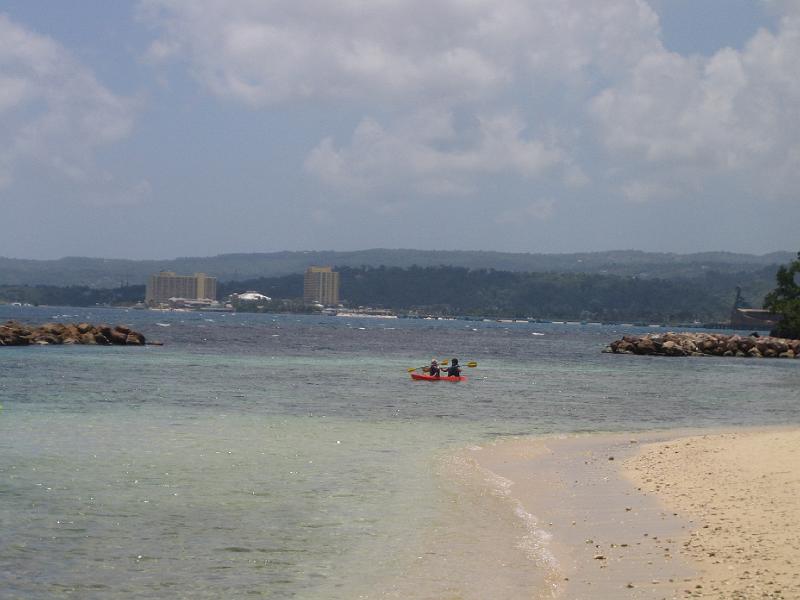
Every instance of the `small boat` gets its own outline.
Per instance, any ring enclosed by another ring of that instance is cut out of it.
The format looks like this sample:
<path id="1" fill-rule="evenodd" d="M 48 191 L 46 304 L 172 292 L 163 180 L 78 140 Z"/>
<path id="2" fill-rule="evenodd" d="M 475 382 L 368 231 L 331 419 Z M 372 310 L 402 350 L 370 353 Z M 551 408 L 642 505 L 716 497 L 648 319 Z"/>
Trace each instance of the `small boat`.
<path id="1" fill-rule="evenodd" d="M 419 381 L 443 381 L 458 382 L 467 380 L 467 376 L 460 376 L 456 377 L 452 376 L 433 376 L 425 374 L 410 373 L 412 380 Z"/>

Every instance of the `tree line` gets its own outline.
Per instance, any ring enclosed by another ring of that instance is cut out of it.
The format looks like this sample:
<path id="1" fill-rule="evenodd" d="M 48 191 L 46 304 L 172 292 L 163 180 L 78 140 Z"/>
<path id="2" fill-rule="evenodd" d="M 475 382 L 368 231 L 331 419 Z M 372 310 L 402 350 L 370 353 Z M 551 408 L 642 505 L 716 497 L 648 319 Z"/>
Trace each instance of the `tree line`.
<path id="1" fill-rule="evenodd" d="M 348 306 L 369 306 L 423 314 L 625 322 L 691 323 L 727 322 L 737 286 L 742 287 L 752 307 L 762 306 L 784 317 L 774 334 L 789 337 L 800 337 L 800 256 L 798 252 L 797 259 L 777 270 L 766 268 L 759 271 L 734 273 L 709 271 L 699 277 L 668 279 L 562 272 L 518 272 L 449 266 L 375 267 L 339 267 L 342 297 Z M 106 288 L 83 286 L 23 285 L 0 285 L 0 303 L 20 302 L 36 305 L 71 306 L 132 305 L 144 299 L 145 285 L 134 285 Z M 223 298 L 233 293 L 253 290 L 271 297 L 275 301 L 265 306 L 266 310 L 304 310 L 301 302 L 303 283 L 302 273 L 281 276 L 219 282 L 218 297 Z"/>
<path id="2" fill-rule="evenodd" d="M 780 267 L 776 275 L 777 287 L 765 297 L 765 307 L 773 313 L 779 314 L 783 317 L 772 334 L 781 337 L 800 339 L 800 252 L 798 252 L 797 258 L 788 265 Z"/>
<path id="3" fill-rule="evenodd" d="M 746 290 L 746 295 L 757 303 L 770 288 L 765 288 L 764 278 L 751 273 L 734 274 L 711 272 L 689 279 L 661 279 L 579 273 L 517 272 L 449 266 L 382 267 L 339 267 L 342 299 L 350 306 L 370 306 L 422 314 L 605 321 L 641 321 L 665 323 L 716 322 L 727 321 L 738 284 Z M 128 305 L 144 300 L 144 285 L 97 289 L 81 286 L 0 286 L 0 301 L 69 306 Z M 233 293 L 252 290 L 289 303 L 272 303 L 264 309 L 274 310 L 281 306 L 297 307 L 302 294 L 303 277 L 300 273 L 285 276 L 218 282 L 218 294 L 221 299 Z"/>
<path id="4" fill-rule="evenodd" d="M 342 295 L 355 304 L 417 311 L 423 313 L 451 315 L 605 321 L 691 322 L 697 320 L 704 322 L 727 320 L 733 300 L 730 278 L 722 275 L 705 278 L 715 280 L 713 286 L 707 285 L 708 281 L 647 279 L 578 273 L 525 273 L 454 267 L 412 267 L 407 269 L 379 267 L 375 268 L 340 268 Z"/>

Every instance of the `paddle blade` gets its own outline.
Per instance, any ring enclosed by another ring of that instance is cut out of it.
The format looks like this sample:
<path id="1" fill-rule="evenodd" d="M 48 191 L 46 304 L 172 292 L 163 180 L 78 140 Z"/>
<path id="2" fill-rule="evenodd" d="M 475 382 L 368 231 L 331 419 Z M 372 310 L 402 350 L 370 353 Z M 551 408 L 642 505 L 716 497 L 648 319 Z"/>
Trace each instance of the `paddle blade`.
<path id="1" fill-rule="evenodd" d="M 415 371 L 421 368 L 418 367 L 416 368 L 409 368 L 406 370 L 410 373 Z"/>
<path id="2" fill-rule="evenodd" d="M 470 361 L 472 362 L 468 362 L 466 366 L 472 368 L 477 367 L 478 365 L 478 363 L 474 361 Z"/>

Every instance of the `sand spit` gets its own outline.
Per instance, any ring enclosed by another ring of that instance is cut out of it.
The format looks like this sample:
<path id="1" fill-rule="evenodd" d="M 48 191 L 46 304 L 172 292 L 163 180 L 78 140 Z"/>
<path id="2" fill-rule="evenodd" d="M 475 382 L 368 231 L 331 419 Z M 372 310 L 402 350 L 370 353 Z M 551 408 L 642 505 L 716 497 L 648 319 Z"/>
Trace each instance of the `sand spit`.
<path id="1" fill-rule="evenodd" d="M 641 440 L 668 439 L 662 434 L 614 434 L 556 438 L 505 440 L 471 452 L 472 458 L 486 471 L 509 481 L 509 493 L 536 521 L 548 538 L 547 549 L 552 555 L 558 571 L 557 579 L 552 578 L 551 594 L 536 597 L 595 600 L 614 599 L 667 599 L 684 597 L 683 588 L 695 585 L 696 570 L 680 553 L 682 539 L 688 538 L 690 523 L 664 506 L 655 495 L 642 494 L 622 471 L 620 462 L 637 454 Z"/>
<path id="2" fill-rule="evenodd" d="M 742 600 L 755 598 L 800 599 L 800 430 L 764 429 L 706 433 L 682 430 L 631 434 L 604 434 L 534 439 L 512 439 L 470 450 L 470 457 L 486 472 L 508 481 L 509 495 L 533 517 L 546 535 L 546 547 L 557 569 L 549 597 L 573 600 L 706 598 Z"/>
<path id="3" fill-rule="evenodd" d="M 757 432 L 737 432 L 689 437 L 646 445 L 640 454 L 625 462 L 626 472 L 641 491 L 652 497 L 658 497 L 666 506 L 691 519 L 691 529 L 676 550 L 700 569 L 699 578 L 684 589 L 684 597 L 739 599 L 762 598 L 800 599 L 800 431 L 761 431 Z"/>

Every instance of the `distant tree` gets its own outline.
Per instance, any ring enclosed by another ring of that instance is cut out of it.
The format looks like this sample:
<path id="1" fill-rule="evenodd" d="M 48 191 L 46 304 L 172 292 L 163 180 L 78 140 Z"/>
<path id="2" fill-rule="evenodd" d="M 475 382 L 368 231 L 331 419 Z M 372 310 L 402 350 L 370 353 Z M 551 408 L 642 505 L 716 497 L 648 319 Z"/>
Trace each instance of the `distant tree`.
<path id="1" fill-rule="evenodd" d="M 787 266 L 781 266 L 776 275 L 777 287 L 766 296 L 764 306 L 773 313 L 782 315 L 782 319 L 778 324 L 772 334 L 777 336 L 800 339 L 800 285 L 797 278 L 800 274 L 800 252 L 798 252 L 797 259 L 793 261 Z"/>

